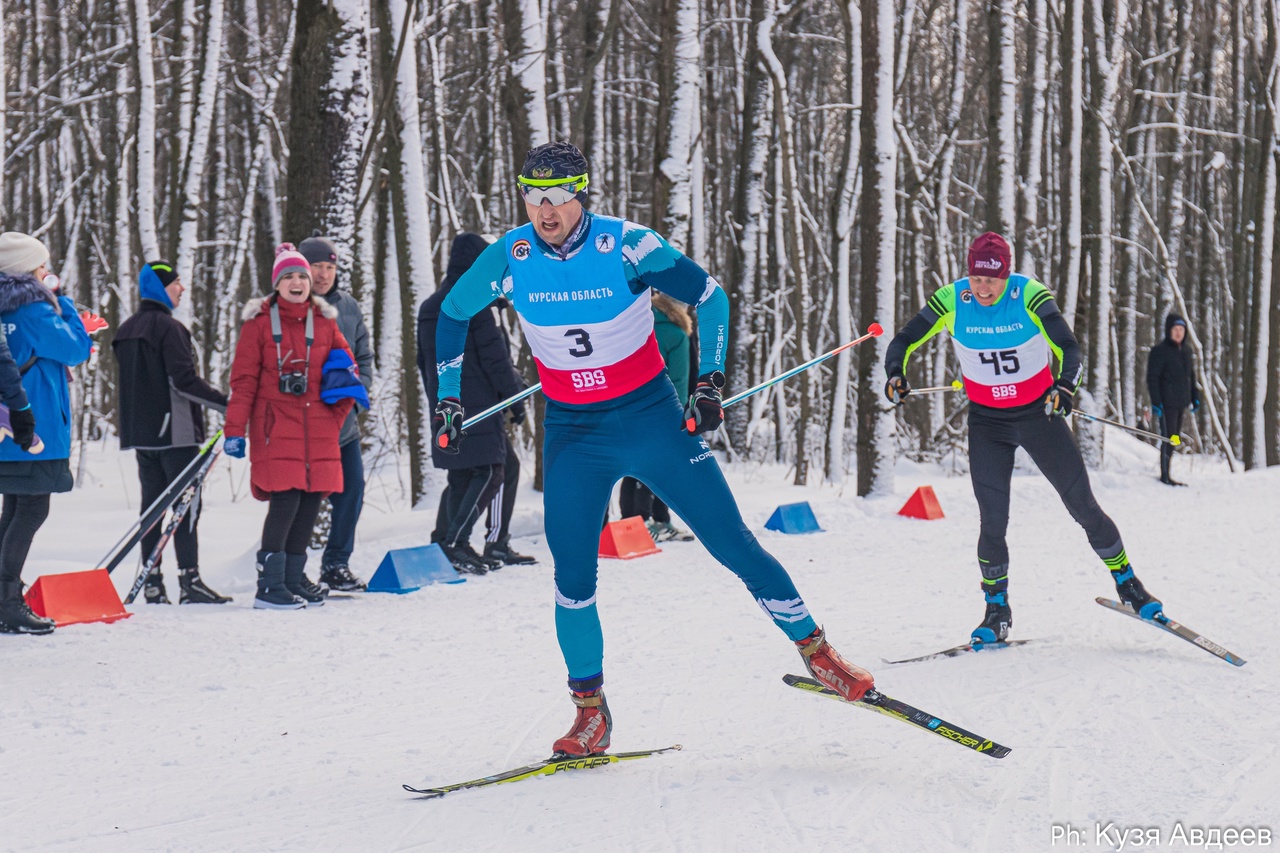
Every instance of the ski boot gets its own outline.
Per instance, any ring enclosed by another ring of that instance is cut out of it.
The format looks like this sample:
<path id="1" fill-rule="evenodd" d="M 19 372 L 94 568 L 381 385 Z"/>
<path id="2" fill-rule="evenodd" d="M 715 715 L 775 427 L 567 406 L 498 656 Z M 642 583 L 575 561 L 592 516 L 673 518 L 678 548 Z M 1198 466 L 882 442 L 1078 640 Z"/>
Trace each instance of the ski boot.
<path id="1" fill-rule="evenodd" d="M 986 612 L 982 623 L 971 632 L 971 645 L 976 646 L 1005 640 L 1012 626 L 1011 610 L 1007 598 L 1008 572 L 1008 563 L 993 565 L 980 561 L 982 576 L 981 588 L 984 594 L 986 603 Z"/>
<path id="2" fill-rule="evenodd" d="M 496 542 L 487 542 L 483 554 L 483 558 L 489 561 L 496 561 L 503 565 L 532 565 L 537 563 L 536 558 L 519 553 L 510 547 L 509 536 Z"/>
<path id="3" fill-rule="evenodd" d="M 232 601 L 231 597 L 221 595 L 207 586 L 199 574 L 199 568 L 180 569 L 180 604 L 224 604 Z"/>
<path id="4" fill-rule="evenodd" d="M 354 592 L 366 590 L 367 584 L 352 574 L 346 563 L 322 567 L 320 578 L 320 583 L 326 585 L 331 589 L 343 592 Z"/>
<path id="5" fill-rule="evenodd" d="M 1148 593 L 1134 573 L 1131 567 L 1127 562 L 1121 570 L 1112 570 L 1113 579 L 1121 602 L 1130 606 L 1135 614 L 1144 619 L 1152 619 L 1162 612 L 1162 602 Z"/>
<path id="6" fill-rule="evenodd" d="M 325 583 L 313 584 L 305 574 L 306 554 L 285 554 L 285 571 L 284 582 L 289 591 L 301 598 L 310 606 L 322 606 L 330 591 L 329 587 Z"/>
<path id="7" fill-rule="evenodd" d="M 56 629 L 54 620 L 35 615 L 22 597 L 23 585 L 20 581 L 0 582 L 0 633 L 45 635 L 51 633 Z"/>
<path id="8" fill-rule="evenodd" d="M 795 642 L 810 674 L 818 681 L 838 694 L 847 701 L 854 702 L 862 698 L 865 693 L 874 687 L 873 677 L 868 671 L 847 662 L 827 643 L 824 630 L 820 626 L 806 638 Z"/>
<path id="9" fill-rule="evenodd" d="M 147 604 L 171 604 L 171 602 L 167 597 L 162 575 L 159 571 L 155 571 L 148 576 L 145 582 L 144 590 L 145 600 Z"/>
<path id="10" fill-rule="evenodd" d="M 611 742 L 612 718 L 601 686 L 603 678 L 597 677 L 583 682 L 570 681 L 572 700 L 577 707 L 576 719 L 568 733 L 553 743 L 553 754 L 571 757 L 583 757 L 606 752 Z M 573 685 L 581 686 L 594 682 L 595 688 L 586 690 L 573 690 Z"/>
<path id="11" fill-rule="evenodd" d="M 257 556 L 258 585 L 254 603 L 254 609 L 271 609 L 292 610 L 304 608 L 308 605 L 305 600 L 293 594 L 285 584 L 285 568 L 286 556 L 284 552 L 274 552 L 258 551 Z"/>
<path id="12" fill-rule="evenodd" d="M 474 549 L 470 542 L 462 542 L 454 546 L 455 552 L 465 555 L 466 559 L 485 568 L 488 571 L 494 571 L 503 567 L 503 562 L 496 558 L 483 556 Z"/>

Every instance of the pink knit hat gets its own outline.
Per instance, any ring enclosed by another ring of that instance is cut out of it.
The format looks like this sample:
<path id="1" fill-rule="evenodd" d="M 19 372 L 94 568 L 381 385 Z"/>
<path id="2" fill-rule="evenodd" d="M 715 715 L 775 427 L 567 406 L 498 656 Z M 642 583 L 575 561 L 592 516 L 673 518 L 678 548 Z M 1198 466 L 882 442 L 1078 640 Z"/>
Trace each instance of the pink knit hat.
<path id="1" fill-rule="evenodd" d="M 1008 280 L 1011 270 L 1011 251 L 1006 239 L 994 232 L 986 232 L 978 237 L 971 246 L 968 253 L 968 275 L 989 277 Z"/>
<path id="2" fill-rule="evenodd" d="M 276 247 L 276 256 L 272 273 L 272 285 L 273 289 L 277 286 L 281 278 L 288 273 L 299 272 L 304 274 L 311 280 L 311 270 L 308 261 L 296 248 L 294 244 L 285 242 Z"/>

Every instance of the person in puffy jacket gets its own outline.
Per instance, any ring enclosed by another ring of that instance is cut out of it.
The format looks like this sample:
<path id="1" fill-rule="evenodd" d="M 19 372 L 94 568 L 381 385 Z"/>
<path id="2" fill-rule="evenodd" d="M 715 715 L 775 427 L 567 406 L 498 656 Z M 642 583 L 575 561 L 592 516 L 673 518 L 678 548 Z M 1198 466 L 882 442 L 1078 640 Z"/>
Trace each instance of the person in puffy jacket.
<path id="1" fill-rule="evenodd" d="M 274 294 L 249 301 L 243 313 L 244 324 L 233 361 L 224 434 L 227 455 L 243 458 L 248 438 L 251 490 L 257 499 L 270 502 L 257 561 L 259 575 L 255 609 L 290 609 L 323 604 L 329 590 L 325 584 L 312 584 L 305 574 L 306 552 L 320 503 L 329 494 L 343 489 L 339 435 L 354 402 L 348 396 L 330 404 L 321 399 L 323 372 L 332 353 L 345 355 L 345 364 L 354 371 L 352 354 L 338 327 L 336 309 L 312 294 L 309 262 L 287 242 L 278 247 L 272 276 Z"/>
<path id="2" fill-rule="evenodd" d="M 1180 433 L 1185 409 L 1189 406 L 1194 413 L 1200 406 L 1200 396 L 1195 380 L 1192 354 L 1185 344 L 1187 328 L 1186 321 L 1174 312 L 1165 317 L 1165 338 L 1150 350 L 1147 371 L 1147 385 L 1153 413 L 1158 420 L 1161 433 L 1167 438 Z M 1161 483 L 1179 487 L 1185 484 L 1170 478 L 1170 465 L 1175 446 L 1166 442 L 1161 444 Z"/>
<path id="3" fill-rule="evenodd" d="M 74 486 L 69 464 L 71 441 L 71 411 L 67 368 L 86 361 L 93 346 L 71 299 L 58 293 L 58 278 L 48 270 L 50 253 L 40 240 L 25 234 L 8 232 L 0 235 L 0 320 L 13 360 L 20 367 L 21 383 L 39 434 L 24 447 L 16 440 L 0 442 L 0 494 L 4 494 L 0 523 L 0 632 L 46 634 L 54 631 L 54 621 L 35 616 L 23 600 L 21 573 L 34 536 L 49 515 L 51 493 L 68 491 Z"/>

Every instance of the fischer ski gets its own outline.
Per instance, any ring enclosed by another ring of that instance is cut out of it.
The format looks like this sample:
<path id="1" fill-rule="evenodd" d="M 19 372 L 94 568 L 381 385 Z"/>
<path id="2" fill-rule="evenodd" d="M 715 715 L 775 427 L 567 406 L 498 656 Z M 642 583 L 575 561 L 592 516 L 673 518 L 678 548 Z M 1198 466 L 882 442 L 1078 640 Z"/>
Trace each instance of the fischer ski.
<path id="1" fill-rule="evenodd" d="M 874 689 L 868 691 L 862 699 L 851 703 L 813 678 L 789 674 L 783 676 L 784 683 L 811 693 L 828 697 L 840 702 L 865 708 L 908 723 L 982 754 L 1001 759 L 1011 753 L 1011 748 L 999 744 L 905 703 L 887 696 Z"/>
<path id="2" fill-rule="evenodd" d="M 565 771 L 595 768 L 623 761 L 634 760 L 683 749 L 682 745 L 676 744 L 669 747 L 636 751 L 600 754 L 581 757 L 571 757 L 557 754 L 545 760 L 474 780 L 432 788 L 420 789 L 406 784 L 402 785 L 406 792 L 421 795 L 421 799 L 435 799 L 456 791 L 528 779 L 537 776 L 548 776 Z"/>
<path id="3" fill-rule="evenodd" d="M 988 643 L 968 643 L 921 656 L 898 660 L 881 659 L 886 665 L 893 665 L 920 662 L 934 659 L 955 657 L 965 653 L 982 651 L 1003 649 L 1032 642 L 1029 638 L 1006 641 L 999 641 Z"/>
<path id="4" fill-rule="evenodd" d="M 1247 661 L 1189 628 L 1167 617 L 1163 612 L 1159 613 L 1152 619 L 1145 619 L 1135 613 L 1129 605 L 1109 599 L 1099 597 L 1095 599 L 1098 604 L 1110 610 L 1150 624 L 1176 636 L 1237 667 L 1243 666 Z"/>

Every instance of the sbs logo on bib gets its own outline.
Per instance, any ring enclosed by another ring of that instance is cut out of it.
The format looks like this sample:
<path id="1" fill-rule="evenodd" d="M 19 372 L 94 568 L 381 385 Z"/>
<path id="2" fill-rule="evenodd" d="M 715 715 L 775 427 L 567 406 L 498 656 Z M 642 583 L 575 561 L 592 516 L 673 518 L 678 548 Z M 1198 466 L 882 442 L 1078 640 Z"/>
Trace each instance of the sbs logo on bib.
<path id="1" fill-rule="evenodd" d="M 515 242 L 512 247 L 511 251 L 513 258 L 519 261 L 525 260 L 529 257 L 531 249 L 529 241 L 522 239 Z"/>

